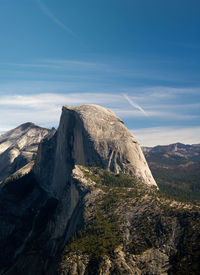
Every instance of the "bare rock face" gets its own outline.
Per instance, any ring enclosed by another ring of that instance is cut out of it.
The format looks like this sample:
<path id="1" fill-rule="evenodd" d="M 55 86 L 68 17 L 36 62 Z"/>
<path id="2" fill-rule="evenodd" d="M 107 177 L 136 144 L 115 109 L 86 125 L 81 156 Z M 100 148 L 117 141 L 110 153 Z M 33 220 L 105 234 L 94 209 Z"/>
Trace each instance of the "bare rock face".
<path id="1" fill-rule="evenodd" d="M 2 181 L 9 176 L 13 175 L 17 170 L 21 169 L 30 162 L 32 161 L 37 151 L 39 142 L 45 137 L 50 134 L 51 130 L 39 127 L 32 123 L 25 123 L 12 130 L 11 130 L 4 134 L 0 136 L 0 181 Z M 28 165 L 24 171 L 21 170 L 20 173 L 27 173 L 31 169 L 31 165 Z"/>
<path id="2" fill-rule="evenodd" d="M 114 113 L 107 109 L 96 105 L 85 105 L 78 107 L 74 107 L 64 106 L 62 112 L 60 123 L 57 133 L 53 140 L 47 143 L 42 143 L 39 150 L 34 171 L 37 178 L 41 183 L 43 188 L 57 196 L 62 192 L 64 186 L 69 179 L 68 177 L 75 164 L 86 166 L 99 166 L 106 170 L 112 171 L 117 173 L 122 172 L 127 173 L 136 177 L 145 184 L 157 186 L 153 178 L 138 142 L 132 133 L 127 129 L 123 123 Z"/>

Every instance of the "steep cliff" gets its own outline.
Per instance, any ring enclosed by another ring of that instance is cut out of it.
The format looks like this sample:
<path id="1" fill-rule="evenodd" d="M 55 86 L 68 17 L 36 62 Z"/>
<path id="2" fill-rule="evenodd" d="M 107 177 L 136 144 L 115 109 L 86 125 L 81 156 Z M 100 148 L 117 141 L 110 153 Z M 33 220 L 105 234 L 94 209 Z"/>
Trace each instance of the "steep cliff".
<path id="1" fill-rule="evenodd" d="M 96 105 L 85 105 L 78 107 L 72 107 L 64 106 L 63 109 L 59 127 L 56 135 L 51 142 L 45 142 L 41 143 L 37 157 L 34 172 L 42 187 L 56 196 L 60 194 L 69 178 L 70 172 L 75 164 L 79 164 L 85 166 L 99 166 L 106 170 L 112 171 L 117 173 L 122 172 L 127 173 L 136 177 L 145 184 L 150 185 L 156 185 L 137 140 L 118 117 L 114 113 L 107 109 Z"/>

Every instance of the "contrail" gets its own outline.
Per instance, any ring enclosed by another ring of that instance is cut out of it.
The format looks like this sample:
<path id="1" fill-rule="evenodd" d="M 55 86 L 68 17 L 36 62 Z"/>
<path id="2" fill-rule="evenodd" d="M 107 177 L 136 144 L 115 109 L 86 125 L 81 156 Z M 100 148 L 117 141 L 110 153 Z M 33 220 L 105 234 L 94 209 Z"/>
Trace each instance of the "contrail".
<path id="1" fill-rule="evenodd" d="M 66 32 L 75 38 L 79 40 L 79 37 L 68 27 L 59 20 L 46 6 L 41 0 L 37 0 L 38 3 L 40 8 L 44 13 L 45 14 L 56 24 Z"/>
<path id="2" fill-rule="evenodd" d="M 144 109 L 137 104 L 132 101 L 126 94 L 123 94 L 123 96 L 130 104 L 130 105 L 139 110 L 146 116 L 148 116 L 148 115 L 144 110 Z"/>

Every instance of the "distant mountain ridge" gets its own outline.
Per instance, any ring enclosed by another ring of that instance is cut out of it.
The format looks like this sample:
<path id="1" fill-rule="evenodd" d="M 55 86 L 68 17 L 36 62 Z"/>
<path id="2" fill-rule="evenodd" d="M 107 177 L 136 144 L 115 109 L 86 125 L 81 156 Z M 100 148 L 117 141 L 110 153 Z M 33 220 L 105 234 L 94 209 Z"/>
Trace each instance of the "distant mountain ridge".
<path id="1" fill-rule="evenodd" d="M 188 145 L 190 144 L 185 144 L 177 142 L 178 143 L 175 143 L 167 145 L 159 145 L 152 147 L 142 147 L 142 148 L 144 152 L 193 152 L 194 150 L 198 150 L 200 153 L 200 144 L 194 144 Z"/>
<path id="2" fill-rule="evenodd" d="M 200 144 L 187 145 L 180 143 L 170 144 L 170 145 L 150 147 L 142 147 L 144 153 L 153 175 L 155 178 L 161 190 L 166 192 L 171 195 L 173 195 L 177 198 L 181 198 L 194 201 L 200 201 Z"/>
<path id="3" fill-rule="evenodd" d="M 161 146 L 149 147 L 143 147 L 142 149 L 146 157 L 153 167 L 154 164 L 155 166 L 162 165 L 169 165 L 168 168 L 172 165 L 172 166 L 176 165 L 177 166 L 193 162 L 200 162 L 200 144 L 187 145 L 180 143 L 177 143 L 173 144 Z M 159 161 L 158 162 L 157 157 L 159 157 Z M 171 164 L 170 166 L 170 162 L 171 160 Z"/>

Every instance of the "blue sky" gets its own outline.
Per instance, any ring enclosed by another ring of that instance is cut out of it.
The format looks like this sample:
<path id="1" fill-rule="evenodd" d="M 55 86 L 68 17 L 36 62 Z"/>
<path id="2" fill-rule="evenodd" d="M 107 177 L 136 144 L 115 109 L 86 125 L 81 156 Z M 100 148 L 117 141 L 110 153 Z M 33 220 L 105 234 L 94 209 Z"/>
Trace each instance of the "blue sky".
<path id="1" fill-rule="evenodd" d="M 200 0 L 194 0 L 92 0 L 0 0 L 0 32 L 1 36 L 0 51 L 0 129 L 1 133 L 29 120 L 45 127 L 58 127 L 61 105 L 78 105 L 88 103 L 98 104 L 112 109 L 125 123 L 130 130 L 135 134 L 142 145 L 166 144 L 175 142 L 192 143 L 200 143 Z"/>

